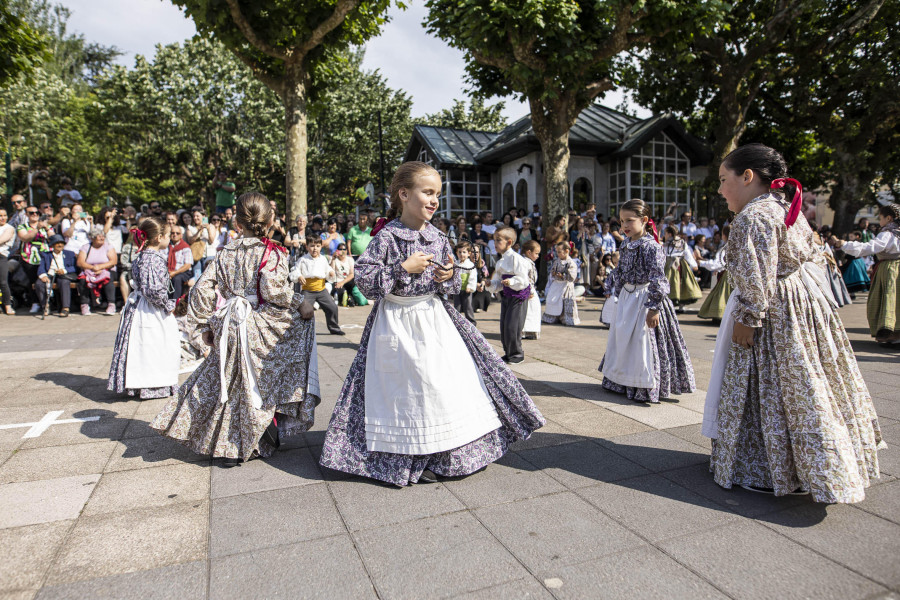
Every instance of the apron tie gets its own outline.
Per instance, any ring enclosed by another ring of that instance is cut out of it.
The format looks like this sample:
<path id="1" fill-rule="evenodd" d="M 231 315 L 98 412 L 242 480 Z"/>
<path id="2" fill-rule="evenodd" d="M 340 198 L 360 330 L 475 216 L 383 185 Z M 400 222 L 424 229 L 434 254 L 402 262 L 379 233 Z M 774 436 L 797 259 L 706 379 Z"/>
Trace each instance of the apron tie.
<path id="1" fill-rule="evenodd" d="M 262 401 L 256 376 L 251 361 L 251 356 L 248 342 L 247 319 L 253 310 L 252 302 L 256 302 L 257 296 L 234 296 L 226 301 L 224 305 L 216 311 L 216 315 L 221 318 L 223 323 L 219 343 L 220 404 L 224 404 L 227 400 L 227 394 L 225 372 L 225 364 L 227 353 L 231 322 L 234 321 L 237 325 L 239 339 L 244 367 L 244 374 L 250 383 L 250 398 L 252 406 L 257 409 L 261 409 Z"/>

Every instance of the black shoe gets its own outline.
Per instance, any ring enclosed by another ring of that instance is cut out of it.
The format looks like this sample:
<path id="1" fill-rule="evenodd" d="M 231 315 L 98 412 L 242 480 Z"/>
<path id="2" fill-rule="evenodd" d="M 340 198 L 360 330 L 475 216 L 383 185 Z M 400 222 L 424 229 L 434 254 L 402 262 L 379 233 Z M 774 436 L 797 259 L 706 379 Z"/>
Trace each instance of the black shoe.
<path id="1" fill-rule="evenodd" d="M 425 469 L 420 476 L 418 482 L 421 483 L 437 483 L 438 479 L 437 475 L 429 469 Z"/>
<path id="2" fill-rule="evenodd" d="M 276 424 L 274 420 L 273 420 L 266 429 L 263 434 L 263 439 L 270 445 L 277 449 L 280 447 L 280 442 L 278 429 Z"/>
<path id="3" fill-rule="evenodd" d="M 518 364 L 523 362 L 524 361 L 524 357 L 512 357 L 514 358 L 510 358 L 506 361 L 510 364 Z"/>
<path id="4" fill-rule="evenodd" d="M 502 361 L 506 363 L 510 362 L 509 361 L 509 359 L 507 355 L 503 355 L 501 358 Z"/>
<path id="5" fill-rule="evenodd" d="M 347 334 L 343 331 L 344 330 L 338 329 L 336 330 L 329 330 L 329 333 L 333 335 L 343 336 Z"/>
<path id="6" fill-rule="evenodd" d="M 230 468 L 235 467 L 240 465 L 240 459 L 236 458 L 231 458 L 225 457 L 221 466 L 225 468 Z"/>

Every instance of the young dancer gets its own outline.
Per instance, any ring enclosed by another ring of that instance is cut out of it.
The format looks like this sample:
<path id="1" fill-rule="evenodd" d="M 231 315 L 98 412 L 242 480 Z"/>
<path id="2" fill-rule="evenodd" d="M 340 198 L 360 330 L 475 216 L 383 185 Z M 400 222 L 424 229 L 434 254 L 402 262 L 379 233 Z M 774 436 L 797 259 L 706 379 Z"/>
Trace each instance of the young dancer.
<path id="1" fill-rule="evenodd" d="M 532 263 L 512 249 L 517 237 L 515 230 L 511 227 L 501 226 L 494 233 L 494 243 L 496 251 L 501 257 L 497 263 L 488 289 L 493 293 L 501 293 L 500 332 L 504 354 L 502 358 L 505 362 L 516 364 L 524 361 L 524 353 L 521 340 L 527 311 L 527 302 L 531 292 L 530 272 Z"/>
<path id="2" fill-rule="evenodd" d="M 526 318 L 523 330 L 524 335 L 524 339 L 530 339 L 535 340 L 540 339 L 541 317 L 541 305 L 536 286 L 538 275 L 537 263 L 540 257 L 541 246 L 539 242 L 535 240 L 529 240 L 522 245 L 522 254 L 532 263 L 529 267 L 529 280 L 531 284 L 530 295 L 527 304 Z"/>
<path id="3" fill-rule="evenodd" d="M 312 306 L 300 295 L 295 295 L 288 278 L 287 254 L 284 248 L 265 238 L 275 218 L 271 205 L 263 194 L 248 192 L 238 198 L 235 214 L 243 234 L 219 251 L 191 290 L 187 317 L 189 327 L 199 328 L 211 352 L 154 420 L 151 427 L 183 444 L 195 452 L 225 458 L 227 467 L 257 455 L 270 456 L 283 438 L 306 430 L 313 425 L 314 409 L 319 402 L 319 387 Z M 219 295 L 225 301 L 218 309 Z M 178 359 L 177 347 L 173 354 Z"/>
<path id="4" fill-rule="evenodd" d="M 475 326 L 474 309 L 472 295 L 477 290 L 477 271 L 474 262 L 470 259 L 471 251 L 471 246 L 468 241 L 458 242 L 455 248 L 458 262 L 461 273 L 461 283 L 460 292 L 454 297 L 454 305 L 463 316 Z"/>
<path id="5" fill-rule="evenodd" d="M 725 259 L 727 242 L 730 232 L 730 226 L 725 226 L 720 233 L 722 241 L 713 259 L 699 262 L 700 266 L 716 275 L 717 280 L 713 288 L 702 305 L 698 313 L 698 318 L 712 319 L 715 324 L 720 324 L 727 302 L 733 290 L 727 274 Z"/>
<path id="6" fill-rule="evenodd" d="M 606 276 L 603 285 L 603 292 L 605 299 L 601 313 L 600 322 L 610 327 L 615 318 L 618 299 L 616 293 L 616 279 L 618 272 L 617 268 L 614 264 L 614 258 L 617 262 L 618 252 L 611 253 L 603 256 L 603 264 L 607 269 Z M 608 267 L 606 262 L 608 258 Z"/>
<path id="7" fill-rule="evenodd" d="M 879 222 L 881 229 L 877 236 L 870 242 L 844 242 L 832 236 L 831 240 L 833 245 L 851 256 L 858 257 L 875 256 L 878 260 L 871 283 L 867 307 L 867 316 L 871 334 L 880 344 L 889 345 L 900 343 L 900 203 L 881 206 L 879 210 Z"/>
<path id="8" fill-rule="evenodd" d="M 683 312 L 683 306 L 694 303 L 702 297 L 702 292 L 692 270 L 699 268 L 694 258 L 692 250 L 685 240 L 680 236 L 674 227 L 668 226 L 665 230 L 665 242 L 663 246 L 666 259 L 665 273 L 670 287 L 669 297 L 675 305 L 678 312 Z"/>
<path id="9" fill-rule="evenodd" d="M 620 249 L 620 260 L 614 280 L 617 302 L 610 330 L 606 353 L 598 369 L 605 375 L 601 386 L 636 401 L 655 403 L 674 394 L 691 393 L 695 388 L 694 374 L 691 361 L 678 323 L 673 304 L 668 295 L 668 282 L 664 273 L 665 255 L 656 235 L 655 226 L 649 217 L 649 208 L 642 200 L 632 199 L 624 204 L 619 212 L 623 233 L 627 236 Z"/>
<path id="10" fill-rule="evenodd" d="M 761 144 L 749 144 L 732 151 L 719 166 L 720 192 L 735 215 L 725 257 L 734 288 L 718 334 L 702 429 L 703 434 L 712 439 L 711 469 L 717 484 L 728 489 L 735 485 L 779 495 L 808 491 L 816 502 L 861 502 L 872 477 L 878 477 L 877 449 L 881 436 L 875 411 L 838 313 L 823 291 L 827 285 L 820 265 L 812 263 L 821 256 L 813 246 L 813 233 L 805 219 L 800 217 L 802 192 L 798 181 L 786 178 L 786 163 L 778 152 Z"/>
<path id="11" fill-rule="evenodd" d="M 578 276 L 578 268 L 576 264 L 570 257 L 570 246 L 568 241 L 559 241 L 555 247 L 556 257 L 550 265 L 549 280 L 546 288 L 544 313 L 541 320 L 547 324 L 560 322 L 565 325 L 575 326 L 580 324 L 575 294 L 574 283 Z"/>
<path id="12" fill-rule="evenodd" d="M 175 317 L 171 314 L 176 301 L 169 298 L 171 286 L 166 256 L 169 240 L 169 228 L 161 217 L 148 217 L 142 221 L 140 227 L 130 232 L 140 251 L 132 264 L 132 275 L 134 289 L 127 299 L 123 309 L 114 348 L 107 390 L 138 396 L 142 399 L 163 398 L 176 394 L 180 364 L 180 335 Z"/>
<path id="13" fill-rule="evenodd" d="M 512 441 L 526 439 L 545 422 L 522 386 L 476 328 L 438 295 L 459 293 L 460 283 L 459 269 L 453 263 L 449 240 L 428 222 L 438 208 L 441 180 L 437 171 L 422 162 L 406 162 L 396 170 L 391 186 L 390 222 L 380 221 L 373 232 L 373 239 L 357 263 L 357 281 L 365 296 L 376 300 L 362 335 L 359 349 L 337 401 L 322 451 L 322 466 L 403 486 L 411 483 L 436 481 L 437 476 L 457 476 L 471 474 L 503 456 Z"/>
<path id="14" fill-rule="evenodd" d="M 851 299 L 855 299 L 855 292 L 868 291 L 871 284 L 871 280 L 868 274 L 865 258 L 857 257 L 844 253 L 845 259 L 844 263 L 841 267 L 845 284 L 851 295 Z M 850 241 L 858 243 L 861 242 L 862 234 L 858 231 L 854 231 L 850 233 Z M 833 246 L 835 237 L 828 241 Z"/>
<path id="15" fill-rule="evenodd" d="M 815 262 L 824 264 L 826 278 L 829 284 L 828 290 L 830 291 L 831 297 L 835 302 L 839 308 L 852 303 L 852 300 L 836 261 L 831 246 L 822 239 L 818 232 L 813 231 L 813 243 L 814 247 L 821 255 L 820 259 Z"/>
<path id="16" fill-rule="evenodd" d="M 326 281 L 334 281 L 335 273 L 329 264 L 327 258 L 321 254 L 323 243 L 320 237 L 314 234 L 306 237 L 307 253 L 297 263 L 290 273 L 290 280 L 299 283 L 306 298 L 310 304 L 317 302 L 325 314 L 327 328 L 332 335 L 345 335 L 338 322 L 338 307 L 326 288 Z"/>

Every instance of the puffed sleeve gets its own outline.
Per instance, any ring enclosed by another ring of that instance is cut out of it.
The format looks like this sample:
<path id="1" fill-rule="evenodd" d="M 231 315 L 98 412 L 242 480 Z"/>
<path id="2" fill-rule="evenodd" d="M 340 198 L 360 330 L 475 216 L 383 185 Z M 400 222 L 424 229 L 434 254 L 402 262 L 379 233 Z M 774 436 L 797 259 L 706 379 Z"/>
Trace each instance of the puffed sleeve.
<path id="1" fill-rule="evenodd" d="M 665 275 L 665 267 L 666 257 L 662 246 L 654 242 L 641 245 L 642 257 L 648 280 L 648 299 L 645 305 L 649 310 L 659 311 L 664 298 L 669 294 L 670 288 L 668 280 Z"/>
<path id="2" fill-rule="evenodd" d="M 273 250 L 268 256 L 267 263 L 259 272 L 259 290 L 262 300 L 270 304 L 281 307 L 290 307 L 294 293 L 293 286 L 289 281 L 288 257 L 286 253 L 277 252 Z"/>
<path id="3" fill-rule="evenodd" d="M 778 246 L 776 226 L 774 222 L 763 214 L 738 215 L 733 224 L 727 248 L 727 262 L 731 279 L 738 293 L 734 315 L 736 320 L 746 326 L 755 328 L 760 327 L 767 314 L 769 303 L 775 292 L 778 254 Z"/>
<path id="4" fill-rule="evenodd" d="M 892 234 L 888 231 L 882 231 L 874 239 L 869 242 L 851 242 L 853 241 L 844 242 L 840 248 L 847 254 L 856 257 L 864 257 L 871 256 L 877 253 L 884 252 L 887 248 L 892 239 Z"/>
<path id="5" fill-rule="evenodd" d="M 141 279 L 140 284 L 140 291 L 144 298 L 153 306 L 166 312 L 170 312 L 174 309 L 176 301 L 168 297 L 170 279 L 165 261 L 148 256 L 143 258 L 140 270 Z"/>
<path id="6" fill-rule="evenodd" d="M 574 282 L 577 278 L 577 266 L 573 260 L 570 259 L 566 261 L 566 266 L 565 271 L 563 274 L 564 280 L 568 282 Z"/>
<path id="7" fill-rule="evenodd" d="M 199 331 L 205 331 L 210 329 L 208 321 L 215 311 L 218 296 L 216 290 L 216 274 L 220 266 L 220 260 L 215 260 L 212 265 L 206 268 L 190 291 L 187 317 L 189 328 L 193 328 Z"/>
<path id="8" fill-rule="evenodd" d="M 449 279 L 439 284 L 439 293 L 447 294 L 452 296 L 458 294 L 461 289 L 461 281 L 462 269 L 453 269 L 453 276 Z M 441 254 L 442 255 L 440 264 L 446 264 L 452 254 L 452 250 L 448 238 L 442 238 Z"/>
<path id="9" fill-rule="evenodd" d="M 367 299 L 379 299 L 392 292 L 396 286 L 404 287 L 410 285 L 412 276 L 401 266 L 406 257 L 401 257 L 393 236 L 387 232 L 380 232 L 370 243 L 356 263 L 356 283 L 360 290 Z"/>

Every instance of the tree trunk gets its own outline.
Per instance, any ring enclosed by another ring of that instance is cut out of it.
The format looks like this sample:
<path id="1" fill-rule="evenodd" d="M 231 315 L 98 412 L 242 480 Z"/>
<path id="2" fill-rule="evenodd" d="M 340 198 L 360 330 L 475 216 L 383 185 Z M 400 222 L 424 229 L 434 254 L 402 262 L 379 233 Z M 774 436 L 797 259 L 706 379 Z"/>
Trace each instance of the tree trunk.
<path id="1" fill-rule="evenodd" d="M 567 122 L 565 107 L 557 102 L 546 108 L 538 101 L 530 100 L 532 126 L 541 147 L 543 164 L 544 186 L 544 202 L 542 207 L 545 231 L 556 216 L 561 215 L 566 219 L 564 226 L 568 230 L 567 218 L 569 209 L 568 190 L 568 168 L 570 156 L 569 143 L 569 131 L 571 124 Z"/>
<path id="2" fill-rule="evenodd" d="M 718 182 L 718 169 L 723 159 L 732 151 L 737 148 L 740 139 L 746 129 L 745 115 L 746 111 L 742 106 L 737 96 L 736 87 L 728 88 L 728 86 L 736 86 L 738 82 L 725 82 L 721 91 L 721 104 L 718 114 L 718 119 L 713 132 L 714 139 L 712 148 L 713 156 L 708 168 L 708 180 Z"/>
<path id="3" fill-rule="evenodd" d="M 839 236 L 849 232 L 854 228 L 856 222 L 855 218 L 858 211 L 866 204 L 865 197 L 866 188 L 855 169 L 847 170 L 842 170 L 838 173 L 837 182 L 833 189 L 829 201 L 829 205 L 835 212 L 832 229 L 835 234 Z M 838 162 L 836 166 L 842 164 Z"/>
<path id="4" fill-rule="evenodd" d="M 309 78 L 303 67 L 302 62 L 285 64 L 284 94 L 286 147 L 286 194 L 285 206 L 288 222 L 293 222 L 297 215 L 305 215 L 307 211 L 307 156 L 308 148 L 307 125 L 308 91 Z"/>

